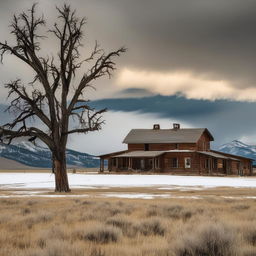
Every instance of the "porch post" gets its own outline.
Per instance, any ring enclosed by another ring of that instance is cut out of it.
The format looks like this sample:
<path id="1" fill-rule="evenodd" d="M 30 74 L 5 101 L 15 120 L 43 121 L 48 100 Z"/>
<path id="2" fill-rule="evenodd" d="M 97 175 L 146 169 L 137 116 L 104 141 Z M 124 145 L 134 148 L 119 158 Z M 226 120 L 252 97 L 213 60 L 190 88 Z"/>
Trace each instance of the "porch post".
<path id="1" fill-rule="evenodd" d="M 104 160 L 102 157 L 100 160 L 100 172 L 103 172 L 104 170 Z"/>
<path id="2" fill-rule="evenodd" d="M 154 172 L 155 170 L 155 158 L 153 158 L 152 163 L 152 168 Z"/>
<path id="3" fill-rule="evenodd" d="M 129 156 L 128 161 L 128 170 L 131 169 L 131 158 Z"/>

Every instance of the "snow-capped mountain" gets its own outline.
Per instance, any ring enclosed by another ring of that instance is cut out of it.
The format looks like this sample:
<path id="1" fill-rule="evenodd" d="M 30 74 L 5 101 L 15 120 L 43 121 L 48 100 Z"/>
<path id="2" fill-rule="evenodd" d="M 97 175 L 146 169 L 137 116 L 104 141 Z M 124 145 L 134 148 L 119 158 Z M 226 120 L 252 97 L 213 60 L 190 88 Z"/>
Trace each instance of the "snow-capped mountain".
<path id="1" fill-rule="evenodd" d="M 232 141 L 232 142 L 224 144 L 218 148 L 218 151 L 222 151 L 223 152 L 246 157 L 250 158 L 255 159 L 255 161 L 252 163 L 256 166 L 256 145 L 249 145 L 237 140 Z"/>
<path id="2" fill-rule="evenodd" d="M 51 168 L 51 153 L 48 148 L 37 146 L 30 142 L 25 142 L 25 141 L 14 145 L 10 145 L 0 144 L 0 156 L 9 159 L 14 160 L 20 163 L 30 166 L 42 168 Z M 73 150 L 67 149 L 66 154 L 67 164 L 68 166 L 85 167 L 99 167 L 99 158 L 85 153 L 78 152 Z"/>

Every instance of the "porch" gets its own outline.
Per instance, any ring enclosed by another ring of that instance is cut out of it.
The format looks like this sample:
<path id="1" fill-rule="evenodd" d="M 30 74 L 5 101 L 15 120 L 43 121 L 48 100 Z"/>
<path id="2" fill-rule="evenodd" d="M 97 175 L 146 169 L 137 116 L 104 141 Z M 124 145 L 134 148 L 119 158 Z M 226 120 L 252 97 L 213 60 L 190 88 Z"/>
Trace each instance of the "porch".
<path id="1" fill-rule="evenodd" d="M 120 170 L 127 171 L 131 170 L 150 171 L 159 171 L 161 168 L 161 155 L 165 153 L 164 151 L 131 151 L 133 152 L 129 152 L 122 154 L 113 156 L 108 159 L 108 170 L 111 171 L 116 171 Z M 101 163 L 100 168 L 101 171 L 104 171 L 104 166 L 103 161 L 105 161 L 101 159 Z"/>
<path id="2" fill-rule="evenodd" d="M 241 164 L 239 159 L 228 157 L 225 156 L 214 152 L 205 152 L 200 151 L 202 152 L 197 152 L 200 154 L 199 159 L 199 167 L 200 173 L 213 174 L 223 174 L 227 175 L 230 174 L 241 175 Z"/>

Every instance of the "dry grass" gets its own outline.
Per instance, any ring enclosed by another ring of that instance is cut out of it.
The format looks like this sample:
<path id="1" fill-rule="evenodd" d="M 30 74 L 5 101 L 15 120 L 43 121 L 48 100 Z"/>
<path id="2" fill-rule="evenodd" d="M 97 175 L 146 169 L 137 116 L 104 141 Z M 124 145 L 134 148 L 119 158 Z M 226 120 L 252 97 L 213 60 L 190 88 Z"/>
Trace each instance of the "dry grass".
<path id="1" fill-rule="evenodd" d="M 210 198 L 201 200 L 173 199 L 148 200 L 138 200 L 126 199 L 122 200 L 114 199 L 35 199 L 0 199 L 0 256 L 12 255 L 17 256 L 142 256 L 256 256 L 256 205 L 255 200 L 237 200 Z"/>

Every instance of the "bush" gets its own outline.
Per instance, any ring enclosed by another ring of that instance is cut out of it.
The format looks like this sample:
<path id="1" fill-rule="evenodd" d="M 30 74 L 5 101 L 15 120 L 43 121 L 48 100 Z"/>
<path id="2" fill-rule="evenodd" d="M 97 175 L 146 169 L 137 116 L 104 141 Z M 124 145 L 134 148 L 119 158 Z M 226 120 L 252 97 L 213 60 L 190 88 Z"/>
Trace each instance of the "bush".
<path id="1" fill-rule="evenodd" d="M 80 230 L 75 232 L 74 236 L 81 240 L 88 240 L 92 242 L 101 243 L 105 243 L 116 242 L 120 239 L 121 235 L 122 235 L 120 230 L 114 227 L 100 226 L 97 227 L 97 226 L 87 231 Z"/>
<path id="2" fill-rule="evenodd" d="M 246 241 L 250 244 L 254 246 L 256 246 L 256 227 L 254 226 L 250 226 L 252 227 L 247 227 L 247 228 L 244 232 L 244 237 Z"/>
<path id="3" fill-rule="evenodd" d="M 160 220 L 156 219 L 152 219 L 150 220 L 142 222 L 138 227 L 137 226 L 139 232 L 144 235 L 147 236 L 153 235 L 157 235 L 164 236 L 165 232 L 165 229 L 161 223 Z"/>
<path id="4" fill-rule="evenodd" d="M 117 216 L 112 218 L 111 218 L 108 220 L 107 220 L 106 224 L 111 225 L 113 226 L 121 229 L 123 234 L 129 237 L 132 237 L 136 235 L 137 231 L 136 225 L 135 227 L 132 222 L 128 221 L 127 218 L 121 216 Z"/>
<path id="5" fill-rule="evenodd" d="M 91 251 L 90 256 L 105 256 L 106 255 L 104 251 L 103 252 L 101 248 L 95 249 L 97 248 L 93 248 Z"/>
<path id="6" fill-rule="evenodd" d="M 174 206 L 167 207 L 163 209 L 163 215 L 170 218 L 177 219 L 183 219 L 185 221 L 191 218 L 192 216 L 192 212 L 190 210 L 186 210 L 183 206 L 177 205 L 172 205 Z"/>
<path id="7" fill-rule="evenodd" d="M 192 231 L 193 233 L 186 234 L 182 239 L 181 243 L 176 250 L 176 255 L 179 256 L 232 256 L 236 255 L 237 251 L 235 249 L 235 238 L 232 231 L 223 226 L 224 225 L 210 223 L 210 224 L 201 226 L 197 229 Z"/>

